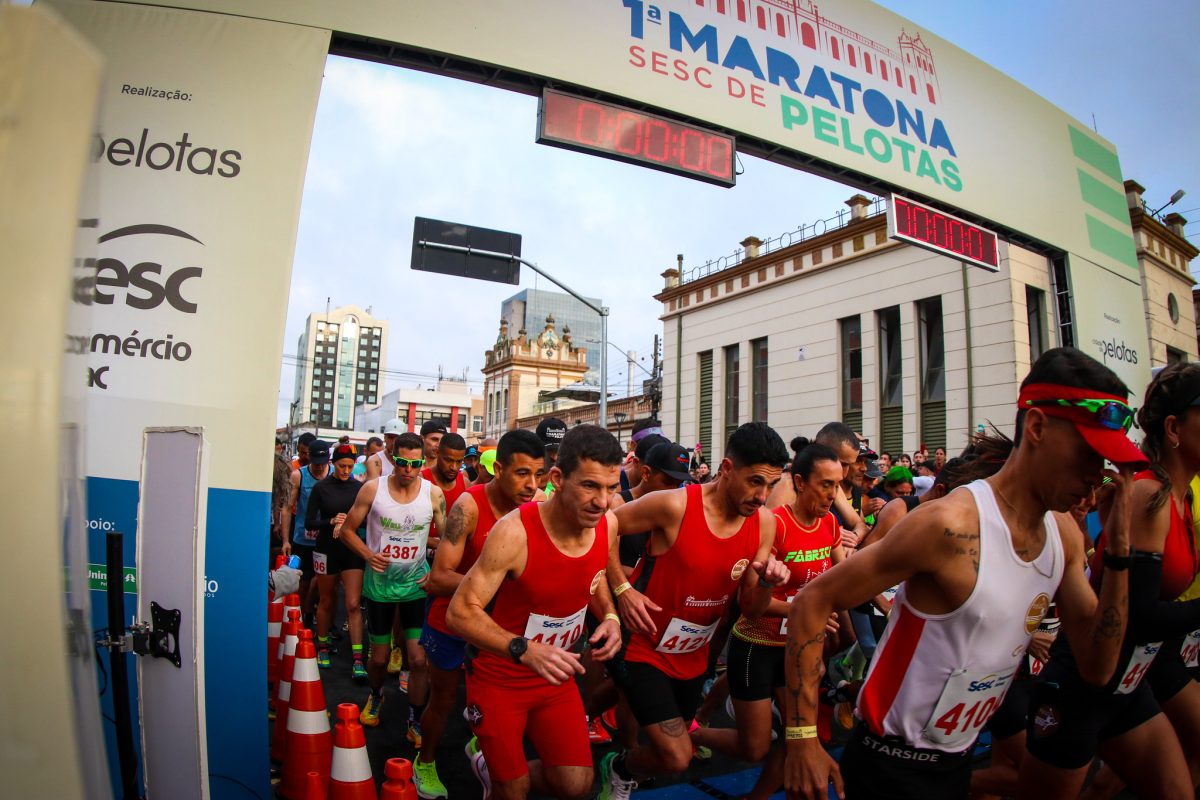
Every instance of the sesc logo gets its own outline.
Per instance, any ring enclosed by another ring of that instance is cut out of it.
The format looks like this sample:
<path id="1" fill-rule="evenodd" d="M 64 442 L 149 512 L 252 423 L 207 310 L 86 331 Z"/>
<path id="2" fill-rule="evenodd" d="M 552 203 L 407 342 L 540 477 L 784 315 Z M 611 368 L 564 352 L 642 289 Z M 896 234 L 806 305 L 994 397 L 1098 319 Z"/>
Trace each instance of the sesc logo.
<path id="1" fill-rule="evenodd" d="M 119 294 L 123 294 L 124 304 L 135 309 L 147 310 L 159 307 L 164 301 L 177 310 L 191 315 L 197 312 L 197 304 L 188 299 L 185 285 L 189 280 L 201 278 L 203 270 L 199 267 L 183 267 L 175 270 L 165 269 L 162 264 L 146 261 L 137 263 L 130 267 L 116 258 L 107 257 L 96 260 L 93 296 L 94 303 L 113 306 Z M 173 227 L 153 224 L 141 224 L 118 229 L 102 235 L 98 241 L 103 243 L 127 236 L 148 235 L 164 235 L 185 239 L 204 245 L 192 235 Z"/>

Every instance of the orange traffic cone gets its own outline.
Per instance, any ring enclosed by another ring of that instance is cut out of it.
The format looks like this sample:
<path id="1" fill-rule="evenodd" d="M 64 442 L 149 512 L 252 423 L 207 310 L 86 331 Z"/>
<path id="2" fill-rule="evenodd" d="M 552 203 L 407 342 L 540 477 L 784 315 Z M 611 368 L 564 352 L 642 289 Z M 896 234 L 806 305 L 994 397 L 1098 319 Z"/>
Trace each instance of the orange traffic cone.
<path id="1" fill-rule="evenodd" d="M 296 647 L 287 716 L 287 741 L 280 795 L 287 800 L 303 800 L 307 773 L 317 771 L 326 783 L 329 779 L 333 746 L 323 689 L 316 661 L 316 651 L 310 629 L 301 629 Z"/>
<path id="2" fill-rule="evenodd" d="M 360 723 L 358 706 L 352 703 L 344 703 L 337 706 L 337 722 L 335 727 L 329 800 L 379 800 L 368 757 L 363 729 Z"/>
<path id="3" fill-rule="evenodd" d="M 270 759 L 277 763 L 284 762 L 287 742 L 286 736 L 291 684 L 294 670 L 294 660 L 298 637 L 300 608 L 290 609 L 288 617 L 282 628 L 282 642 L 285 654 L 278 681 L 274 708 L 276 717 L 270 751 Z"/>
<path id="4" fill-rule="evenodd" d="M 412 780 L 413 768 L 409 760 L 401 758 L 389 758 L 385 765 L 385 781 L 379 796 L 379 800 L 418 800 L 418 794 Z"/>
<path id="5" fill-rule="evenodd" d="M 269 686 L 273 686 L 278 681 L 280 664 L 277 657 L 282 631 L 282 624 L 284 617 L 284 606 L 282 602 L 271 602 L 268 607 L 267 654 L 267 678 Z"/>
<path id="6" fill-rule="evenodd" d="M 306 780 L 304 800 L 327 800 L 328 796 L 328 788 L 322 780 L 320 773 L 313 771 L 309 771 L 306 776 Z"/>

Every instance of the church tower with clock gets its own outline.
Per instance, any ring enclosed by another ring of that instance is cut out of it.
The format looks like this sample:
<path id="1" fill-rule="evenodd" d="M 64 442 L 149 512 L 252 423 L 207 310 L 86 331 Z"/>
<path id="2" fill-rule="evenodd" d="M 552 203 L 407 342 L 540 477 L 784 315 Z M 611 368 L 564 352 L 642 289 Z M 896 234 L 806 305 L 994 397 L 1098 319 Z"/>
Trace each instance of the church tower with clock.
<path id="1" fill-rule="evenodd" d="M 523 328 L 511 336 L 508 321 L 502 318 L 497 339 L 491 348 L 485 352 L 484 379 L 485 412 L 484 437 L 498 437 L 514 427 L 517 418 L 547 410 L 545 406 L 552 403 L 578 404 L 571 401 L 545 400 L 544 395 L 582 381 L 587 371 L 587 350 L 574 344 L 569 326 L 564 326 L 561 335 L 557 332 L 554 314 L 546 316 L 544 330 L 532 337 Z"/>

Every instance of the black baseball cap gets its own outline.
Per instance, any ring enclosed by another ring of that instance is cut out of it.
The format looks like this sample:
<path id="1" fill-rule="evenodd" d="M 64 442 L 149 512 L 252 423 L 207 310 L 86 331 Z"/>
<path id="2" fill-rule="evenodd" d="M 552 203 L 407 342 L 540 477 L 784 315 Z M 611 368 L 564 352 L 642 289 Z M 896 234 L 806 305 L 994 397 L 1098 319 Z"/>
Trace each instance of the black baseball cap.
<path id="1" fill-rule="evenodd" d="M 448 431 L 445 420 L 436 419 L 432 419 L 425 422 L 420 429 L 420 435 L 423 437 L 435 433 L 440 433 L 444 434 Z"/>
<path id="2" fill-rule="evenodd" d="M 878 454 L 869 447 L 866 442 L 860 441 L 859 444 L 859 450 L 858 459 L 876 460 L 878 458 Z"/>
<path id="3" fill-rule="evenodd" d="M 316 465 L 328 464 L 330 460 L 330 443 L 323 440 L 315 439 L 309 443 L 308 447 L 309 453 L 309 463 Z"/>
<path id="4" fill-rule="evenodd" d="M 652 446 L 642 463 L 667 475 L 672 478 L 682 482 L 690 480 L 691 476 L 688 468 L 690 464 L 690 456 L 687 450 L 678 444 L 667 441 Z"/>
<path id="5" fill-rule="evenodd" d="M 561 443 L 567 431 L 567 426 L 565 422 L 560 419 L 553 417 L 547 417 L 537 424 L 536 434 L 547 448 L 552 447 L 557 448 Z"/>
<path id="6" fill-rule="evenodd" d="M 659 434 L 651 434 L 638 441 L 635 450 L 635 456 L 640 462 L 645 463 L 645 460 L 650 450 L 657 445 L 665 442 L 669 443 L 670 440 Z"/>

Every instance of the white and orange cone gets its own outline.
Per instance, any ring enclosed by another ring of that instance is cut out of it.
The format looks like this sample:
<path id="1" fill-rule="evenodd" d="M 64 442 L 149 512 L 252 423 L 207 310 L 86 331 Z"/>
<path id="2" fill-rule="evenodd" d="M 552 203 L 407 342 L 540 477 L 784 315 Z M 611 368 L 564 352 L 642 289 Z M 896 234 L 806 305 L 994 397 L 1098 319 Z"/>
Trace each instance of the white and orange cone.
<path id="1" fill-rule="evenodd" d="M 352 703 L 344 703 L 337 706 L 337 721 L 334 732 L 333 752 L 329 800 L 379 800 L 368 757 L 364 732 L 359 719 L 359 707 Z"/>
<path id="2" fill-rule="evenodd" d="M 270 750 L 270 759 L 277 763 L 283 762 L 286 754 L 286 735 L 291 683 L 293 677 L 295 652 L 298 641 L 299 622 L 300 611 L 298 607 L 290 610 L 286 621 L 283 625 L 281 642 L 284 647 L 284 657 L 278 681 L 274 708 L 276 717 Z"/>
<path id="3" fill-rule="evenodd" d="M 301 629 L 296 647 L 287 718 L 287 738 L 282 780 L 279 793 L 286 800 L 303 800 L 308 773 L 313 770 L 321 775 L 323 782 L 328 783 L 331 766 L 333 743 L 323 689 L 316 661 L 316 651 L 311 630 Z"/>

